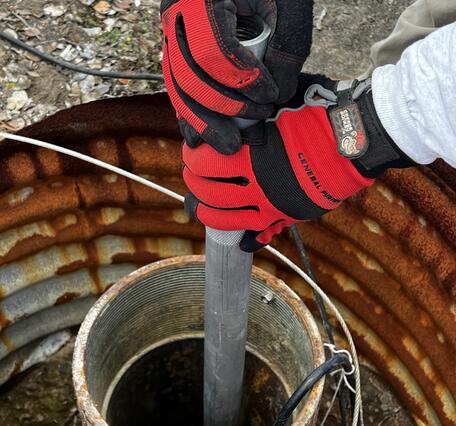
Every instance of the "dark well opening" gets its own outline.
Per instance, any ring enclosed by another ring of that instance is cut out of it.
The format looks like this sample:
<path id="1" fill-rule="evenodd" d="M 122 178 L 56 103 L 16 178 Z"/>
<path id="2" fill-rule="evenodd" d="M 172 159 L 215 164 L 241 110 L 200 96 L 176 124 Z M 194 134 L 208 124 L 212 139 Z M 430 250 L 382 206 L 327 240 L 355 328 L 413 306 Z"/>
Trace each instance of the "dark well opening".
<path id="1" fill-rule="evenodd" d="M 177 426 L 201 426 L 203 422 L 203 339 L 194 338 L 170 343 L 153 350 L 134 363 L 123 376 L 117 385 L 110 400 L 106 418 L 110 426 L 148 426 L 154 424 Z M 283 384 L 268 365 L 251 353 L 247 353 L 245 371 L 242 417 L 241 426 L 271 426 L 288 397 Z"/>

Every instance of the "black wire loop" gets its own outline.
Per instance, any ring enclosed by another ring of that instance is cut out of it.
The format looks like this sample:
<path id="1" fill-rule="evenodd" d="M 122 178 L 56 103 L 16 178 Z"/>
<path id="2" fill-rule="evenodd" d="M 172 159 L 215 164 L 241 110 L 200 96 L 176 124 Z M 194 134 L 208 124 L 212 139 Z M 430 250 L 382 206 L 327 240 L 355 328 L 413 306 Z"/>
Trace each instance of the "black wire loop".
<path id="1" fill-rule="evenodd" d="M 296 390 L 287 402 L 280 412 L 273 426 L 285 426 L 293 412 L 302 400 L 315 385 L 317 383 L 327 374 L 337 369 L 344 368 L 344 370 L 348 371 L 352 369 L 352 365 L 348 357 L 342 353 L 338 353 L 327 360 L 308 375 L 306 378 Z"/>

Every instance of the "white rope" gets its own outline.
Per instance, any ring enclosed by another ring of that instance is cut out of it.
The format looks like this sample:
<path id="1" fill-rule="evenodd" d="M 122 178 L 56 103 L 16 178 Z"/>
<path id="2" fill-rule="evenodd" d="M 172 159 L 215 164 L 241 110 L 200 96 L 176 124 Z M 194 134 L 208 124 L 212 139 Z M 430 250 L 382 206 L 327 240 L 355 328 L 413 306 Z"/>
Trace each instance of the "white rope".
<path id="1" fill-rule="evenodd" d="M 183 203 L 184 201 L 184 197 L 162 186 L 129 172 L 105 162 L 75 151 L 56 145 L 31 138 L 21 136 L 0 131 L 0 137 L 38 146 L 62 153 L 93 164 L 106 169 L 135 181 L 169 196 Z"/>
<path id="2" fill-rule="evenodd" d="M 359 366 L 356 349 L 350 332 L 342 316 L 330 299 L 324 292 L 305 272 L 289 259 L 271 246 L 267 246 L 266 249 L 298 274 L 318 293 L 333 312 L 339 322 L 348 341 L 355 370 L 355 374 L 356 390 L 355 403 L 352 426 L 357 426 L 359 418 L 362 425 L 362 404 Z M 79 159 L 90 163 L 133 180 L 146 186 L 169 196 L 183 203 L 184 197 L 162 186 L 129 172 L 105 162 L 75 151 L 56 145 L 35 139 L 0 131 L 0 137 L 33 145 L 56 151 Z"/>
<path id="3" fill-rule="evenodd" d="M 323 418 L 320 424 L 320 426 L 324 426 L 325 423 L 334 405 L 335 400 L 339 391 L 341 385 L 343 381 L 343 373 L 341 373 L 341 375 L 338 381 L 336 388 L 329 405 Z M 341 370 L 338 370 L 333 373 L 336 373 Z"/>

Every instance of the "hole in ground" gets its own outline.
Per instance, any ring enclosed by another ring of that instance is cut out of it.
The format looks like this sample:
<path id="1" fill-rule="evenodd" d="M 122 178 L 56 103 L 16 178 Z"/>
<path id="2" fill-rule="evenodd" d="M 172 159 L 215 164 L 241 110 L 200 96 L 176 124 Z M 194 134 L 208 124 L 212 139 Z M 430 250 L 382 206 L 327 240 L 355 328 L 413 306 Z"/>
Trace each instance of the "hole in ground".
<path id="1" fill-rule="evenodd" d="M 147 354 L 133 364 L 125 373 L 115 388 L 108 406 L 107 419 L 110 426 L 148 426 L 152 424 L 175 426 L 203 426 L 203 339 L 188 339 L 167 344 L 158 348 Z M 247 353 L 246 359 L 241 426 L 268 426 L 273 424 L 280 410 L 288 399 L 284 385 L 270 367 L 252 353 Z"/>

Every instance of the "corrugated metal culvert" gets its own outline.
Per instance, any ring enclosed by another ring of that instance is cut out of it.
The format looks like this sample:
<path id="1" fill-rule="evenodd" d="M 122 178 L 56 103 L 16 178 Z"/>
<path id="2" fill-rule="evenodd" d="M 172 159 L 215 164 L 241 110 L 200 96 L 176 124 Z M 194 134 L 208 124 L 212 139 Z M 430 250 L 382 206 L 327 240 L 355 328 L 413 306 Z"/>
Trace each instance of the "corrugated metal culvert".
<path id="1" fill-rule="evenodd" d="M 354 334 L 358 348 L 394 387 L 420 425 L 452 425 L 456 423 L 456 370 L 454 366 L 456 341 L 456 172 L 444 163 L 438 162 L 428 167 L 389 172 L 377 183 L 319 221 L 300 225 L 299 229 L 309 249 L 319 283 L 338 304 Z M 3 382 L 24 368 L 23 362 L 45 336 L 79 323 L 97 297 L 116 281 L 139 266 L 161 258 L 202 253 L 203 228 L 190 220 L 176 202 L 139 185 L 86 164 L 45 150 L 8 142 L 0 144 L 0 283 L 2 298 L 0 305 L 0 378 Z M 65 111 L 25 130 L 23 134 L 67 146 L 152 178 L 178 192 L 186 193 L 180 175 L 180 140 L 173 115 L 165 94 L 91 103 Z M 315 308 L 310 290 L 303 282 L 264 253 L 259 253 L 257 264 L 287 282 L 311 309 Z M 273 243 L 298 263 L 299 259 L 288 235 L 283 235 Z"/>

